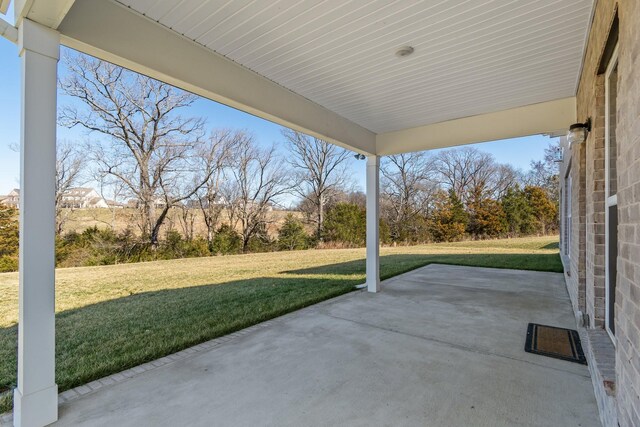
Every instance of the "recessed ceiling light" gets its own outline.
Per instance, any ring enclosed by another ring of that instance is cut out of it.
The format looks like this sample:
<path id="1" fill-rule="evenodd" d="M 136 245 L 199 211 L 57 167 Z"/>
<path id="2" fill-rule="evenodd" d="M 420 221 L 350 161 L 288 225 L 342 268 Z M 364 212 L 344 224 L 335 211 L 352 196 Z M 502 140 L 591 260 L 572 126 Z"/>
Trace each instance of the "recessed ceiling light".
<path id="1" fill-rule="evenodd" d="M 414 52 L 414 48 L 410 46 L 403 46 L 396 51 L 396 56 L 401 57 L 405 57 L 410 55 Z"/>

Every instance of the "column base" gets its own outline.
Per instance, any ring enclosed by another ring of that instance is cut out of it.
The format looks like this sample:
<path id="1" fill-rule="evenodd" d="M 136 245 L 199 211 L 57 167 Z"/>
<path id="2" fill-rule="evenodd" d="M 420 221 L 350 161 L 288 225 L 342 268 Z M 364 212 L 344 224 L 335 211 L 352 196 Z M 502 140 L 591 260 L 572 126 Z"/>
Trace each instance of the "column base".
<path id="1" fill-rule="evenodd" d="M 23 395 L 17 387 L 14 391 L 14 404 L 13 419 L 14 427 L 42 427 L 57 421 L 58 417 L 58 388 L 56 384 L 46 389 L 42 390 L 35 393 Z"/>
<path id="2" fill-rule="evenodd" d="M 377 283 L 367 283 L 367 291 L 373 293 L 375 293 L 380 292 L 381 288 L 379 280 Z"/>

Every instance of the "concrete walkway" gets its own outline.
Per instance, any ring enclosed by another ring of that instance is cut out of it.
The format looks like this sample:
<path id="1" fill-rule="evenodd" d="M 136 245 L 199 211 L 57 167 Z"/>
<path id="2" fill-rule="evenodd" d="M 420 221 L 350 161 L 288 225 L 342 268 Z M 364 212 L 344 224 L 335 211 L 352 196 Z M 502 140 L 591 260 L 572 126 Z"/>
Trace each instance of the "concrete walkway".
<path id="1" fill-rule="evenodd" d="M 61 406 L 59 426 L 342 426 L 600 426 L 588 368 L 581 365 L 523 352 L 527 322 L 576 328 L 561 274 L 432 265 L 384 282 L 382 294 L 357 292 L 293 313 L 217 346 L 77 398 Z"/>

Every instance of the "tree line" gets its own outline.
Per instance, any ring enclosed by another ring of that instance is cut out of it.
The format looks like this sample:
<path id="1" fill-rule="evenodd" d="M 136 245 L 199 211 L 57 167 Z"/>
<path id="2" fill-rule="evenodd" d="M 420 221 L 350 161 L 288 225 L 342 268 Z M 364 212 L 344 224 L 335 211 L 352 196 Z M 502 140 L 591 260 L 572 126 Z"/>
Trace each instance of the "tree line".
<path id="1" fill-rule="evenodd" d="M 243 129 L 208 129 L 203 118 L 183 115 L 198 98 L 192 94 L 83 54 L 67 54 L 64 59 L 66 70 L 58 86 L 71 102 L 59 109 L 59 125 L 86 129 L 91 142 L 82 144 L 59 141 L 56 174 L 56 214 L 58 235 L 58 261 L 60 265 L 82 265 L 243 252 L 363 245 L 365 238 L 365 196 L 356 190 L 352 175 L 353 153 L 324 141 L 287 128 L 282 131 L 282 151 L 275 145 L 265 146 Z M 530 172 L 523 173 L 497 161 L 489 154 L 470 147 L 427 153 L 398 154 L 381 159 L 381 240 L 387 244 L 408 244 L 550 233 L 557 232 L 557 168 L 553 160 L 556 147 L 551 145 L 542 161 L 532 163 Z M 134 201 L 136 216 L 133 228 L 118 232 L 113 229 L 90 229 L 80 233 L 62 233 L 70 211 L 62 206 L 62 193 L 86 181 L 97 182 L 102 193 L 113 199 Z M 9 207 L 0 210 L 0 270 L 15 269 L 17 254 L 17 223 Z M 288 214 L 275 237 L 266 231 L 275 220 L 271 212 L 293 202 L 303 218 Z M 179 210 L 183 231 L 163 230 L 171 210 Z M 198 215 L 207 229 L 203 235 L 196 235 L 193 225 Z"/>

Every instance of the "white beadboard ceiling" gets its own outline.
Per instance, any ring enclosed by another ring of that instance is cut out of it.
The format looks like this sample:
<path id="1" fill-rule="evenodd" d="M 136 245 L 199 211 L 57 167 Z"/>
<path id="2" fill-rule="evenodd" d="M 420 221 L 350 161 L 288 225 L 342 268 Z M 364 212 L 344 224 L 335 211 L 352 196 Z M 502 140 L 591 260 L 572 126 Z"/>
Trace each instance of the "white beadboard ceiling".
<path id="1" fill-rule="evenodd" d="M 382 133 L 568 97 L 575 95 L 594 0 L 397 0 L 118 0 L 123 4 L 198 43 L 376 133 Z M 405 45 L 414 47 L 415 51 L 410 57 L 397 58 L 394 51 Z"/>

